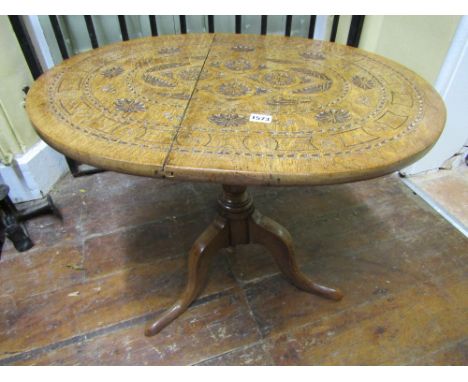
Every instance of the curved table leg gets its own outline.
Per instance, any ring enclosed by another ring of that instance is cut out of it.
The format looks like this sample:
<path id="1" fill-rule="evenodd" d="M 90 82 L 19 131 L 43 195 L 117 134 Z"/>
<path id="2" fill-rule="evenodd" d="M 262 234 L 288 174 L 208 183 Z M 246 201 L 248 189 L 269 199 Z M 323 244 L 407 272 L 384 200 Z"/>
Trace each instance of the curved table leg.
<path id="1" fill-rule="evenodd" d="M 250 218 L 249 222 L 250 242 L 260 244 L 266 247 L 272 253 L 277 264 L 284 275 L 298 288 L 333 300 L 341 300 L 343 296 L 342 291 L 320 285 L 313 282 L 303 273 L 299 269 L 296 262 L 292 239 L 288 231 L 278 223 L 271 219 L 261 215 L 258 211 L 254 211 Z"/>
<path id="2" fill-rule="evenodd" d="M 229 246 L 229 233 L 227 220 L 221 217 L 217 217 L 199 237 L 195 242 L 190 250 L 188 264 L 189 268 L 187 285 L 184 291 L 174 305 L 170 308 L 152 324 L 145 329 L 145 336 L 152 336 L 158 333 L 170 323 L 185 311 L 194 300 L 201 292 L 206 282 L 210 259 L 211 255 L 215 254 L 219 250 Z"/>

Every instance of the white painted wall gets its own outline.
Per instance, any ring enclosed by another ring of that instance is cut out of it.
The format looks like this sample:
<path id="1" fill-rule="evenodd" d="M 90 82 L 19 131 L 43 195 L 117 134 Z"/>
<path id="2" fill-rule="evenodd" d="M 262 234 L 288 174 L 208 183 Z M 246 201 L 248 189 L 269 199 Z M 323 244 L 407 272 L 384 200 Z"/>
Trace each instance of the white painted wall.
<path id="1" fill-rule="evenodd" d="M 53 186 L 68 170 L 67 164 L 63 155 L 54 150 L 41 140 L 23 154 L 16 155 L 14 160 L 9 166 L 0 164 L 0 182 L 7 184 L 10 188 L 9 196 L 15 203 L 38 199 L 43 197 L 50 191 Z"/>
<path id="2" fill-rule="evenodd" d="M 447 120 L 445 128 L 441 136 L 435 145 L 423 158 L 400 172 L 406 175 L 412 175 L 431 170 L 437 169 L 448 159 L 458 152 L 468 141 L 468 16 L 463 16 L 460 21 L 448 52 L 436 82 L 435 87 L 444 99 L 447 110 Z"/>
<path id="3" fill-rule="evenodd" d="M 0 77 L 1 81 L 0 90 L 0 146 L 7 148 L 2 153 L 2 164 L 0 164 L 0 182 L 7 184 L 10 188 L 9 196 L 15 202 L 21 202 L 41 198 L 49 192 L 58 179 L 68 171 L 65 157 L 54 150 L 45 143 L 36 135 L 24 109 L 24 94 L 21 88 L 32 83 L 32 79 L 23 55 L 7 17 L 0 16 L 0 44 L 7 53 L 0 57 Z M 44 69 L 51 68 L 54 64 L 37 16 L 28 16 L 24 18 L 26 26 L 37 49 L 40 62 Z"/>

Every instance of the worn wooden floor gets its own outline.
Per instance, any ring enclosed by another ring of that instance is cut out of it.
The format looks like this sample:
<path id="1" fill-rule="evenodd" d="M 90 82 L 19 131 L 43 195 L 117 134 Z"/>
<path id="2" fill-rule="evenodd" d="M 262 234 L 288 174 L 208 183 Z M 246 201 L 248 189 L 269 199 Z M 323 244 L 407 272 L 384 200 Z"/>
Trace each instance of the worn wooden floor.
<path id="1" fill-rule="evenodd" d="M 203 295 L 188 311 L 156 337 L 143 337 L 144 325 L 172 303 L 182 290 L 186 273 L 186 253 L 193 241 L 215 215 L 218 185 L 182 183 L 141 178 L 107 172 L 78 179 L 64 178 L 52 194 L 65 217 L 63 224 L 50 217 L 38 218 L 27 224 L 36 247 L 25 253 L 18 253 L 8 244 L 0 260 L 0 364 L 163 365 L 281 365 L 468 364 L 468 240 L 416 196 L 394 176 L 353 184 L 311 188 L 252 188 L 257 208 L 287 227 L 295 239 L 300 264 L 303 270 L 317 281 L 341 288 L 346 293 L 342 302 L 333 302 L 296 290 L 278 273 L 269 255 L 262 247 L 246 246 L 220 252 L 213 264 L 210 281 Z"/>

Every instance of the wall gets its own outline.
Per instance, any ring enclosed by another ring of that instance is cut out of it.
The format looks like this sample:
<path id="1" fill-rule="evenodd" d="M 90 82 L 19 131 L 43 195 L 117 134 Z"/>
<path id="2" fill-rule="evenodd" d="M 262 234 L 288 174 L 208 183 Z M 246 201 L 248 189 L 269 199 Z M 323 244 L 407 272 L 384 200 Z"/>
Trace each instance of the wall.
<path id="1" fill-rule="evenodd" d="M 463 47 L 467 45 L 467 16 L 422 16 L 367 16 L 364 23 L 360 44 L 361 48 L 380 54 L 401 63 L 416 72 L 432 84 L 438 90 L 445 102 L 447 111 L 447 120 L 444 131 L 436 144 L 423 158 L 399 172 L 407 176 L 438 169 L 444 162 L 460 150 L 468 138 L 467 121 L 465 117 L 467 93 L 466 86 L 468 82 L 468 57 Z M 463 20 L 464 27 L 460 28 Z"/>
<path id="2" fill-rule="evenodd" d="M 468 145 L 468 120 L 466 116 L 468 93 L 468 16 L 463 16 L 460 21 L 434 87 L 438 90 L 445 102 L 447 111 L 447 120 L 443 133 L 433 148 L 423 158 L 407 168 L 403 171 L 405 175 L 413 175 L 430 170 L 439 169 L 443 164 L 446 168 L 446 160 L 452 158 L 454 153 L 461 152 L 463 144 Z"/>
<path id="3" fill-rule="evenodd" d="M 30 72 L 9 20 L 7 16 L 0 16 L 0 73 L 0 183 L 6 183 L 10 188 L 9 195 L 14 202 L 21 202 L 40 198 L 49 192 L 51 188 L 55 183 L 67 170 L 66 162 L 63 156 L 52 149 L 39 139 L 31 124 L 24 108 L 24 102 L 25 94 L 22 89 L 32 84 L 33 80 Z"/>
<path id="4" fill-rule="evenodd" d="M 361 37 L 360 48 L 377 53 L 401 63 L 413 70 L 434 85 L 449 48 L 461 16 L 366 16 Z"/>
<path id="5" fill-rule="evenodd" d="M 7 16 L 0 16 L 0 51 L 3 52 L 0 57 L 0 159 L 2 163 L 10 164 L 15 154 L 23 153 L 40 140 L 34 131 L 31 125 L 24 109 L 24 101 L 25 95 L 21 88 L 31 84 L 33 80 L 21 50 L 15 36 Z"/>

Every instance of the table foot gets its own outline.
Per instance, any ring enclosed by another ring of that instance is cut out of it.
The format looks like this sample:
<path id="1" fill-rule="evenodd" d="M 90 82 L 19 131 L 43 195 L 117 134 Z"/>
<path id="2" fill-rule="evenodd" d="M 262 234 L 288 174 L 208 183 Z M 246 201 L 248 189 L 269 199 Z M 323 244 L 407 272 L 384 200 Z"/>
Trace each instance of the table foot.
<path id="1" fill-rule="evenodd" d="M 229 234 L 227 220 L 222 217 L 217 217 L 195 242 L 192 247 L 189 253 L 188 268 L 188 280 L 185 290 L 175 304 L 170 308 L 159 318 L 152 324 L 145 329 L 145 336 L 152 336 L 158 333 L 180 315 L 185 312 L 192 302 L 196 299 L 203 289 L 206 283 L 211 256 L 221 249 L 229 246 Z"/>
<path id="2" fill-rule="evenodd" d="M 295 259 L 295 253 L 292 239 L 288 231 L 278 223 L 271 219 L 262 215 L 258 211 L 254 211 L 250 218 L 249 222 L 250 242 L 260 244 L 266 247 L 273 256 L 277 265 L 286 278 L 299 289 L 322 296 L 326 298 L 338 301 L 342 299 L 343 295 L 341 291 L 317 284 L 313 282 L 303 273 L 300 270 Z"/>

